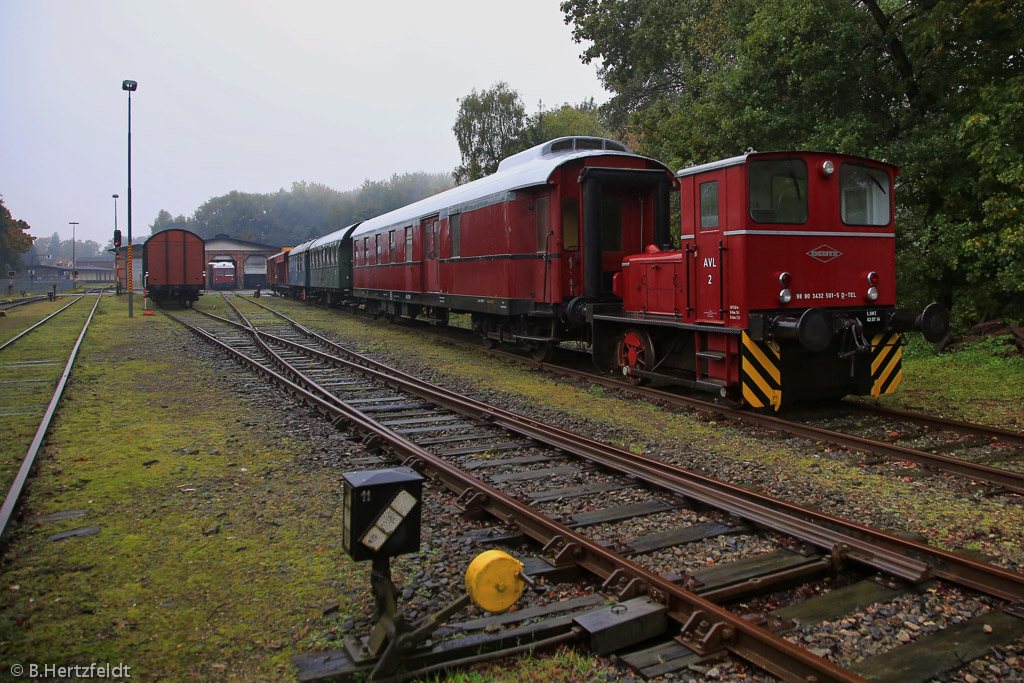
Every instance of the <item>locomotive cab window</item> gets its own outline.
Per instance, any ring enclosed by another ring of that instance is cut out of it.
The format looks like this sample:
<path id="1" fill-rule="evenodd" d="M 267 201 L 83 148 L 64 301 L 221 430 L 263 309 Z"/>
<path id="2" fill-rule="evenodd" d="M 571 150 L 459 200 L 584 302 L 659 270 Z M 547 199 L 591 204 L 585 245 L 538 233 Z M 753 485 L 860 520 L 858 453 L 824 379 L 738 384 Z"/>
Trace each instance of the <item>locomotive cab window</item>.
<path id="1" fill-rule="evenodd" d="M 749 166 L 749 208 L 750 216 L 755 222 L 766 223 L 799 224 L 805 223 L 808 217 L 807 178 L 807 167 L 803 160 L 796 159 L 753 160 Z"/>
<path id="2" fill-rule="evenodd" d="M 839 173 L 840 197 L 840 210 L 843 223 L 848 225 L 869 226 L 887 226 L 891 220 L 890 207 L 890 176 L 885 170 L 847 163 L 841 165 Z"/>
<path id="3" fill-rule="evenodd" d="M 705 182 L 700 184 L 701 229 L 710 229 L 719 227 L 719 202 L 718 181 Z"/>

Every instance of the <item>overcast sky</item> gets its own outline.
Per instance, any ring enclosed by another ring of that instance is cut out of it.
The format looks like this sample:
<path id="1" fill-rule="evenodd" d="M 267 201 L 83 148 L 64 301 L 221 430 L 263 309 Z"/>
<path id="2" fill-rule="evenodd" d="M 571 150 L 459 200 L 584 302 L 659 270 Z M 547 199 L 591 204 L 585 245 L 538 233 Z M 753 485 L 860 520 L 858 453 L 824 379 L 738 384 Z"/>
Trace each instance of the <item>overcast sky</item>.
<path id="1" fill-rule="evenodd" d="M 140 84 L 131 99 L 133 235 L 137 243 L 145 239 L 159 210 L 189 216 L 205 201 L 233 190 L 267 194 L 304 179 L 344 191 L 406 171 L 450 172 L 461 160 L 452 131 L 460 97 L 503 80 L 520 93 L 528 111 L 595 98 L 599 104 L 607 99 L 592 65 L 583 65 L 556 0 L 437 0 L 433 2 L 347 0 L 0 0 L 0 195 L 15 218 L 28 222 L 35 237 L 71 237 L 70 221 L 78 221 L 77 238 L 106 245 L 112 235 L 116 192 L 118 224 L 127 237 L 127 95 L 121 81 L 132 78 Z"/>

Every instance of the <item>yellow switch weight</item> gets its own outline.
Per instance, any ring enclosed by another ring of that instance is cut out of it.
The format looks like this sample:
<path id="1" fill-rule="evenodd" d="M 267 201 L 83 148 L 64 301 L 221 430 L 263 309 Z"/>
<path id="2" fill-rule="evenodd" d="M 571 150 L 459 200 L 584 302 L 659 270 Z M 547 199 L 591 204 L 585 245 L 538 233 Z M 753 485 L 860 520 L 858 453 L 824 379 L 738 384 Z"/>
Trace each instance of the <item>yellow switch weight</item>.
<path id="1" fill-rule="evenodd" d="M 523 565 L 511 555 L 499 550 L 488 550 L 476 557 L 468 567 L 465 577 L 466 592 L 474 604 L 489 612 L 502 612 L 511 607 L 520 596 L 526 582 L 522 573 Z"/>

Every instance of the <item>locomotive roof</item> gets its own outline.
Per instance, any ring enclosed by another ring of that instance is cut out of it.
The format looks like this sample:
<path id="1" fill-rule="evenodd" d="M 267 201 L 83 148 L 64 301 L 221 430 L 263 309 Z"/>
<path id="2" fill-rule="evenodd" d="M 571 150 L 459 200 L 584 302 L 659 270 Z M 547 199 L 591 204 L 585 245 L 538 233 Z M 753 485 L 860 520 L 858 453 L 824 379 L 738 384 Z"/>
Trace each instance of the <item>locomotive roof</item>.
<path id="1" fill-rule="evenodd" d="M 555 170 L 564 164 L 573 160 L 600 155 L 625 156 L 646 159 L 663 166 L 660 162 L 637 155 L 624 145 L 613 140 L 575 136 L 552 140 L 504 159 L 494 174 L 451 189 L 362 222 L 356 225 L 353 235 L 359 235 L 390 226 L 406 226 L 422 218 L 435 215 L 445 216 L 449 211 L 464 210 L 503 199 L 508 192 L 544 184 Z M 317 245 L 345 236 L 343 229 L 317 240 Z"/>
<path id="2" fill-rule="evenodd" d="M 811 151 L 792 151 L 758 152 L 750 148 L 744 154 L 699 165 L 685 167 L 676 173 L 677 178 L 739 165 L 745 164 L 748 158 L 756 156 L 769 156 L 790 155 L 796 157 L 805 157 L 809 155 L 824 155 L 839 158 L 865 161 L 888 167 L 897 171 L 896 167 L 886 162 L 850 155 L 829 152 Z"/>

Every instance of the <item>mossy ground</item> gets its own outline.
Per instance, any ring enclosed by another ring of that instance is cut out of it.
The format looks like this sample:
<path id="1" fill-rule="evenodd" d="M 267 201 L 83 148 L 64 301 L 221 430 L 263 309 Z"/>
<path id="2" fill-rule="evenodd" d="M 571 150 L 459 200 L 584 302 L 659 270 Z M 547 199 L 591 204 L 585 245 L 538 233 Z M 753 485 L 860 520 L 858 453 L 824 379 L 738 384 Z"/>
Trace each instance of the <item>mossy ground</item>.
<path id="1" fill-rule="evenodd" d="M 320 647 L 314 640 L 325 631 L 311 626 L 333 602 L 341 619 L 351 609 L 344 590 L 354 570 L 335 543 L 340 533 L 338 482 L 309 476 L 292 467 L 302 445 L 284 436 L 268 440 L 262 430 L 250 428 L 252 406 L 239 402 L 207 364 L 159 355 L 150 342 L 163 335 L 182 335 L 180 328 L 162 316 L 128 318 L 125 301 L 106 298 L 76 366 L 73 384 L 48 438 L 28 494 L 29 516 L 74 510 L 87 510 L 86 518 L 21 527 L 5 552 L 0 645 L 5 672 L 12 663 L 125 663 L 139 679 L 213 677 L 241 680 L 276 679 L 292 677 L 289 654 Z M 56 532 L 96 525 L 100 533 L 58 542 L 47 540 Z M 265 415 L 262 419 L 284 424 L 285 416 Z"/>
<path id="2" fill-rule="evenodd" d="M 289 656 L 339 645 L 327 639 L 347 615 L 367 612 L 368 581 L 363 567 L 351 565 L 338 545 L 340 484 L 334 476 L 316 476 L 298 465 L 306 444 L 287 434 L 288 415 L 241 401 L 216 368 L 185 352 L 171 359 L 154 351 L 192 343 L 175 324 L 160 316 L 127 318 L 126 301 L 106 299 L 76 369 L 65 407 L 53 427 L 29 494 L 30 515 L 86 509 L 86 518 L 21 528 L 6 551 L 0 613 L 0 653 L 5 670 L 14 662 L 66 663 L 123 662 L 141 679 L 291 680 Z M 778 469 L 780 474 L 891 509 L 894 526 L 923 530 L 945 547 L 996 550 L 1024 564 L 1018 531 L 1024 526 L 1018 507 L 930 493 L 927 483 L 896 480 L 858 467 L 855 460 L 831 459 L 820 449 L 792 449 L 778 440 L 757 438 L 596 388 L 561 382 L 505 361 L 491 359 L 363 319 L 271 298 L 269 302 L 304 322 L 422 367 L 519 396 L 529 407 L 561 412 L 609 429 L 625 448 L 641 452 L 657 441 L 679 451 L 722 458 L 739 465 L 750 460 Z M 457 681 L 587 681 L 601 664 L 595 659 L 565 650 L 551 659 L 530 659 L 451 676 Z M 55 532 L 97 524 L 101 532 L 56 543 L 48 540 Z M 912 392 L 924 366 L 908 353 L 903 390 Z M 224 309 L 219 296 L 203 297 L 200 307 Z M 155 339 L 176 335 L 180 341 L 150 346 Z M 1017 535 L 988 533 L 1015 524 Z M 971 403 L 966 394 L 948 402 Z"/>

